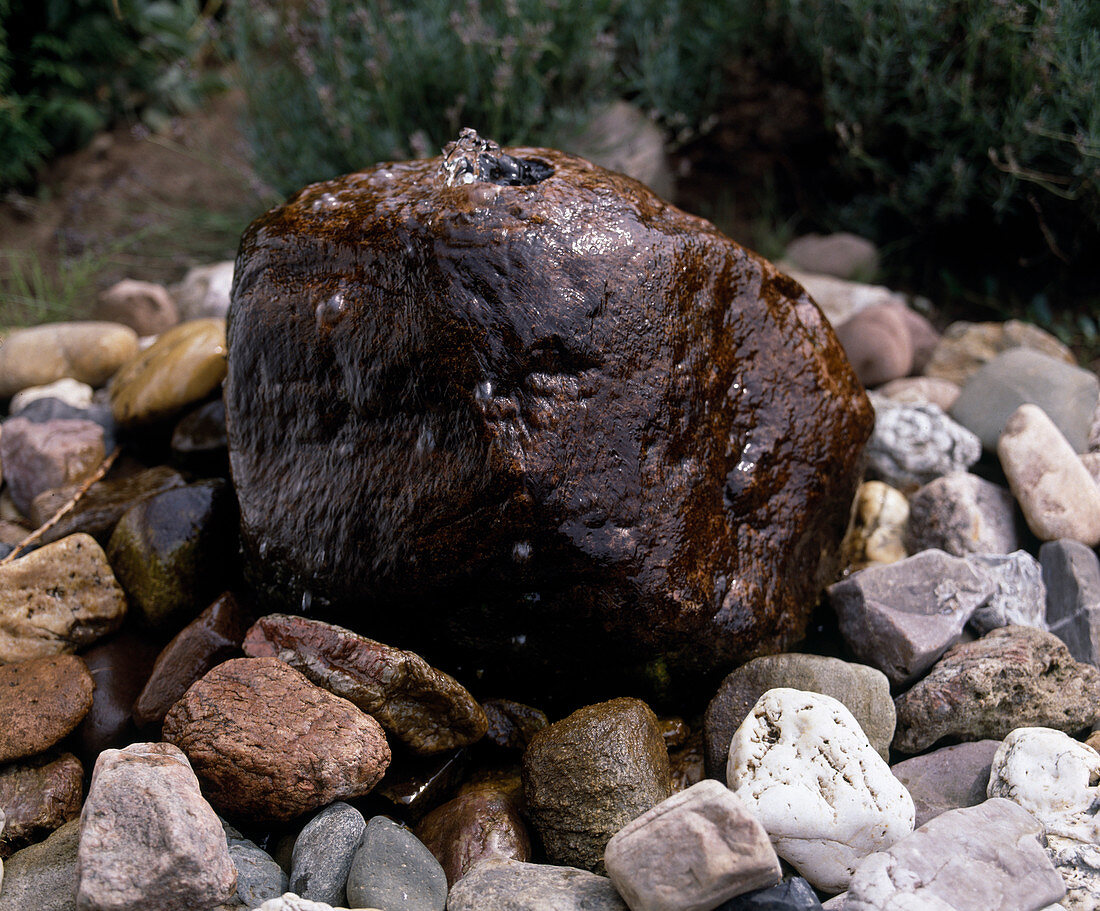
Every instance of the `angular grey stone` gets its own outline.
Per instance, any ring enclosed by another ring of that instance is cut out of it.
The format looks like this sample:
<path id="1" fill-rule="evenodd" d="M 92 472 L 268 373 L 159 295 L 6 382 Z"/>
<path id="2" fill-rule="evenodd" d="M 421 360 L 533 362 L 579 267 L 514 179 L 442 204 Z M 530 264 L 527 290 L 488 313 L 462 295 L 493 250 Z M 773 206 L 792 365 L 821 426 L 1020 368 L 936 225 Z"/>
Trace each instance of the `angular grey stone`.
<path id="1" fill-rule="evenodd" d="M 294 843 L 291 861 L 289 884 L 290 890 L 303 898 L 335 905 L 346 904 L 346 884 L 351 866 L 366 827 L 366 821 L 358 810 L 344 802 L 336 802 L 323 809 L 307 823 Z"/>
<path id="2" fill-rule="evenodd" d="M 1012 625 L 1030 626 L 1040 629 L 1046 629 L 1046 591 L 1039 562 L 1026 551 L 1019 550 L 1010 554 L 973 554 L 966 558 L 968 563 L 977 570 L 988 574 L 995 587 L 988 600 L 971 615 L 970 625 L 981 633 L 1003 626 Z"/>
<path id="3" fill-rule="evenodd" d="M 730 790 L 718 782 L 706 779 L 672 796 L 632 821 L 611 838 L 603 855 L 608 876 L 633 911 L 704 911 L 736 895 L 777 884 L 781 877 L 780 863 L 762 825 Z"/>
<path id="4" fill-rule="evenodd" d="M 827 588 L 829 599 L 838 616 L 841 633 L 852 650 L 861 660 L 883 671 L 892 683 L 902 685 L 913 681 L 929 668 L 957 640 L 974 611 L 988 599 L 995 586 L 987 574 L 978 573 L 964 560 L 937 550 L 928 550 L 898 562 L 862 570 Z"/>
<path id="5" fill-rule="evenodd" d="M 916 813 L 915 824 L 918 828 L 930 820 L 950 810 L 979 805 L 986 800 L 991 764 L 1001 741 L 987 739 L 945 747 L 898 763 L 891 767 L 891 771 L 906 788 L 913 799 Z"/>
<path id="6" fill-rule="evenodd" d="M 888 681 L 881 671 L 863 664 L 812 654 L 786 653 L 755 658 L 732 672 L 722 681 L 704 716 L 705 759 L 708 776 L 724 781 L 730 743 L 734 733 L 761 696 L 771 688 L 785 687 L 825 694 L 837 699 L 849 709 L 878 753 L 887 761 L 895 725 L 895 713 Z"/>
<path id="7" fill-rule="evenodd" d="M 74 819 L 57 829 L 44 841 L 30 846 L 12 855 L 7 861 L 0 896 L 0 911 L 76 911 L 76 895 L 78 878 L 77 857 L 80 833 L 80 820 Z"/>
<path id="8" fill-rule="evenodd" d="M 362 843 L 353 860 L 349 873 L 346 889 L 349 906 L 357 908 L 400 908 L 409 911 L 443 911 L 447 901 L 448 888 L 445 873 L 437 860 L 410 831 L 383 816 L 376 816 L 370 820 L 363 834 Z"/>
<path id="9" fill-rule="evenodd" d="M 160 911 L 186 911 L 220 904 L 236 894 L 237 875 L 219 819 L 200 793 L 198 782 L 183 752 L 167 743 L 138 743 L 121 750 L 105 750 L 97 759 L 81 817 L 77 911 L 144 911 L 153 895 Z"/>
<path id="10" fill-rule="evenodd" d="M 1036 911 L 1060 899 L 1066 893 L 1064 884 L 1040 844 L 1041 824 L 1019 806 L 1004 798 L 993 798 L 976 807 L 953 810 L 943 813 L 885 851 L 867 857 L 853 875 L 844 906 L 845 911 L 917 911 Z"/>
<path id="11" fill-rule="evenodd" d="M 1047 594 L 1046 619 L 1049 630 L 1065 642 L 1074 658 L 1100 666 L 1100 561 L 1094 551 L 1079 542 L 1067 539 L 1044 543 L 1039 549 L 1039 558 Z"/>
<path id="12" fill-rule="evenodd" d="M 534 909 L 553 909 L 557 911 L 629 911 L 609 879 L 577 868 L 527 863 L 492 858 L 479 864 L 453 887 L 447 905 L 447 911 L 530 911 Z"/>
<path id="13" fill-rule="evenodd" d="M 238 873 L 236 899 L 244 909 L 256 908 L 269 899 L 281 897 L 288 889 L 288 876 L 269 854 L 228 826 L 223 821 L 229 852 Z"/>
<path id="14" fill-rule="evenodd" d="M 907 494 L 937 478 L 958 471 L 964 471 L 980 459 L 981 443 L 977 436 L 951 419 L 936 405 L 928 403 L 899 403 L 873 393 L 871 397 L 875 410 L 875 428 L 865 450 L 868 460 L 867 477 L 884 481 Z"/>
<path id="15" fill-rule="evenodd" d="M 747 893 L 733 898 L 719 906 L 713 911 L 821 911 L 822 905 L 808 881 L 798 876 L 793 876 L 777 885 Z"/>
<path id="16" fill-rule="evenodd" d="M 956 556 L 965 556 L 971 553 L 1009 553 L 1019 549 L 1022 526 L 1018 516 L 1015 499 L 1007 488 L 994 484 L 968 472 L 956 472 L 928 482 L 909 498 L 910 513 L 904 540 L 909 554 L 935 548 Z"/>
<path id="17" fill-rule="evenodd" d="M 1100 380 L 1091 372 L 1028 348 L 1015 348 L 1001 354 L 986 364 L 969 379 L 951 409 L 951 416 L 978 436 L 987 450 L 995 452 L 998 439 L 1007 421 L 1020 405 L 1027 403 L 1037 405 L 1047 414 L 1078 453 L 1087 452 L 1089 431 L 1100 388 Z"/>

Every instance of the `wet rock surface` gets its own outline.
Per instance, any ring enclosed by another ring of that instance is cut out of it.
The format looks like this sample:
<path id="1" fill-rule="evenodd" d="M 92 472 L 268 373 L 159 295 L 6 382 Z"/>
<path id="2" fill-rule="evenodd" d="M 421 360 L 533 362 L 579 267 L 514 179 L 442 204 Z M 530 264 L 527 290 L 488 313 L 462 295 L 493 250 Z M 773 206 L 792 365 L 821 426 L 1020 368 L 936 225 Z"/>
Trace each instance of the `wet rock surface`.
<path id="1" fill-rule="evenodd" d="M 421 656 L 377 642 L 338 626 L 302 617 L 276 614 L 261 618 L 248 632 L 242 648 L 251 657 L 275 657 L 300 671 L 315 683 L 344 698 L 377 719 L 383 728 L 419 755 L 432 754 L 468 745 L 483 737 L 489 722 L 479 704 L 453 677 L 430 666 Z"/>
<path id="2" fill-rule="evenodd" d="M 83 659 L 70 655 L 34 659 L 13 664 L 0 665 L 0 731 L 4 735 L 0 740 L 0 763 L 33 755 L 48 749 L 73 731 L 91 707 L 94 682 Z"/>
<path id="3" fill-rule="evenodd" d="M 113 375 L 119 367 L 137 353 L 137 334 L 128 327 L 108 322 L 79 322 L 46 324 L 7 333 L 0 349 L 0 398 L 6 398 L 28 387 L 43 385 L 67 377 L 98 387 Z"/>
<path id="4" fill-rule="evenodd" d="M 582 708 L 536 734 L 523 757 L 523 781 L 528 814 L 551 862 L 603 872 L 603 850 L 611 836 L 626 824 L 671 795 L 668 756 L 655 715 L 644 702 L 628 697 Z"/>
<path id="5" fill-rule="evenodd" d="M 28 512 L 35 497 L 44 491 L 71 483 L 79 484 L 92 476 L 106 455 L 103 429 L 95 422 L 84 420 L 55 420 L 38 423 L 18 417 L 4 422 L 4 432 L 0 442 L 0 454 L 4 467 L 4 477 L 16 506 L 24 513 Z"/>
<path id="6" fill-rule="evenodd" d="M 69 752 L 54 756 L 47 755 L 0 767 L 0 814 L 6 821 L 0 828 L 0 857 L 6 857 L 29 844 L 41 841 L 60 826 L 79 815 L 83 800 L 83 767 L 77 758 Z"/>
<path id="7" fill-rule="evenodd" d="M 138 738 L 132 712 L 133 703 L 147 681 L 156 657 L 156 646 L 146 638 L 127 630 L 89 649 L 83 657 L 96 683 L 91 708 L 78 730 L 81 757 L 89 767 L 93 766 L 98 755 L 107 748 L 124 746 Z"/>
<path id="8" fill-rule="evenodd" d="M 230 325 L 226 403 L 231 455 L 251 569 L 270 595 L 297 607 L 303 595 L 334 603 L 377 639 L 407 642 L 399 630 L 491 664 L 563 681 L 582 666 L 590 674 L 628 666 L 654 685 L 683 670 L 705 674 L 755 650 L 779 648 L 801 634 L 814 582 L 828 577 L 857 476 L 856 460 L 871 423 L 867 403 L 825 320 L 795 284 L 700 221 L 662 203 L 637 184 L 550 150 L 518 149 L 512 154 L 537 163 L 550 175 L 526 187 L 475 181 L 448 186 L 437 159 L 387 166 L 312 187 L 252 225 L 241 245 Z"/>
<path id="9" fill-rule="evenodd" d="M 350 869 L 366 827 L 366 821 L 358 810 L 346 803 L 339 801 L 331 804 L 311 819 L 301 831 L 294 843 L 289 874 L 289 888 L 295 894 L 307 899 L 342 906 L 346 905 L 346 885 Z"/>
<path id="10" fill-rule="evenodd" d="M 164 719 L 163 737 L 181 747 L 188 756 L 213 804 L 225 812 L 260 821 L 287 820 L 338 799 L 364 795 L 380 780 L 391 758 L 389 749 L 379 724 L 347 701 L 328 693 L 282 662 L 271 658 L 233 659 L 213 669 L 189 689 Z"/>
<path id="11" fill-rule="evenodd" d="M 382 816 L 371 818 L 368 823 L 350 869 L 346 888 L 350 906 L 358 908 L 402 908 L 411 911 L 443 911 L 447 901 L 448 889 L 446 876 L 439 863 L 428 850 L 409 830 Z"/>
<path id="12" fill-rule="evenodd" d="M 1100 718 L 1100 670 L 1074 660 L 1065 645 L 1050 633 L 1029 627 L 1011 626 L 996 629 L 976 641 L 959 644 L 946 653 L 925 678 L 896 699 L 897 729 L 893 748 L 905 753 L 916 753 L 951 735 L 965 740 L 1002 739 L 1015 728 L 1029 726 L 1051 727 L 1074 735 Z"/>

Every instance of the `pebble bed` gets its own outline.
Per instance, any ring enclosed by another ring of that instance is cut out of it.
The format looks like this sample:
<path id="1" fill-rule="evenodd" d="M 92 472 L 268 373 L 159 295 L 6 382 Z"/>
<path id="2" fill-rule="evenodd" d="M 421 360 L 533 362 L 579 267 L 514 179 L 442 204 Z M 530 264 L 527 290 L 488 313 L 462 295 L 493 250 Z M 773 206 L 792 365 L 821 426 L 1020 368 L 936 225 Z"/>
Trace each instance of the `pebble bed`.
<path id="1" fill-rule="evenodd" d="M 856 237 L 800 238 L 783 264 L 821 305 L 871 396 L 877 420 L 843 548 L 843 572 L 827 589 L 801 651 L 752 659 L 676 715 L 661 714 L 629 694 L 552 719 L 538 706 L 472 695 L 467 685 L 413 653 L 311 617 L 257 613 L 236 561 L 236 517 L 220 391 L 225 374 L 229 263 L 196 270 L 174 289 L 127 281 L 101 297 L 98 321 L 11 330 L 0 349 L 0 398 L 10 400 L 0 444 L 0 911 L 173 911 L 327 911 L 339 909 L 630 911 L 904 911 L 1086 911 L 1100 906 L 1100 621 L 1100 383 L 1051 335 L 1024 323 L 954 323 L 941 335 L 905 296 L 847 278 L 873 269 L 875 250 Z"/>

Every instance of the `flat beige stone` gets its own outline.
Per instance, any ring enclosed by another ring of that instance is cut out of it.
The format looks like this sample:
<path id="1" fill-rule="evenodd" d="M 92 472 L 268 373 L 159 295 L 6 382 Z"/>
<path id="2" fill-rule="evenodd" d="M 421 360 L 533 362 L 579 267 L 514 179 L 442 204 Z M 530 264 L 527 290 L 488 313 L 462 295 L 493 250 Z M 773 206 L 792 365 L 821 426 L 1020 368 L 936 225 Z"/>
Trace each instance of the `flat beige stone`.
<path id="1" fill-rule="evenodd" d="M 1041 541 L 1069 538 L 1092 548 L 1100 544 L 1100 488 L 1070 444 L 1042 409 L 1029 403 L 1019 407 L 1009 419 L 998 441 L 997 452 L 1012 492 L 1019 504 L 1030 529 Z"/>
<path id="2" fill-rule="evenodd" d="M 67 376 L 94 387 L 102 386 L 120 367 L 138 352 L 137 334 L 128 327 L 117 323 L 90 321 L 48 324 L 10 331 L 0 348 L 0 398 L 9 397 L 26 388 L 47 385 Z"/>
<path id="3" fill-rule="evenodd" d="M 0 567 L 0 662 L 5 663 L 76 651 L 120 627 L 127 608 L 124 592 L 114 576 L 102 548 L 90 535 L 79 533 L 50 544 Z"/>
<path id="4" fill-rule="evenodd" d="M 226 323 L 224 319 L 210 318 L 183 323 L 163 333 L 151 346 L 130 361 L 118 372 L 111 389 L 111 406 L 115 420 L 121 425 L 130 426 L 153 422 L 173 415 L 189 404 L 201 400 L 213 391 L 225 379 L 227 363 Z"/>

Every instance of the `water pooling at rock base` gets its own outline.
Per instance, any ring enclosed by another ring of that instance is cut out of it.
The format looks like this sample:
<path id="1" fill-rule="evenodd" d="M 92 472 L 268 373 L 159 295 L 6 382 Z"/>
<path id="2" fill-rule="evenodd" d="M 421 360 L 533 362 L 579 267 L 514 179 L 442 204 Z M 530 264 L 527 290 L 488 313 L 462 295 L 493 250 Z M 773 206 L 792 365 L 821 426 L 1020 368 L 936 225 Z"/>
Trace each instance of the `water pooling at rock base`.
<path id="1" fill-rule="evenodd" d="M 467 136 L 447 157 L 390 164 L 311 186 L 253 223 L 242 238 L 229 323 L 229 369 L 225 395 L 232 467 L 250 573 L 271 606 L 324 613 L 373 638 L 423 652 L 433 663 L 550 696 L 583 681 L 586 693 L 660 692 L 722 673 L 749 656 L 784 649 L 802 635 L 809 612 L 833 573 L 873 413 L 825 318 L 797 284 L 702 220 L 664 203 L 641 184 L 554 150 L 497 148 Z"/>

